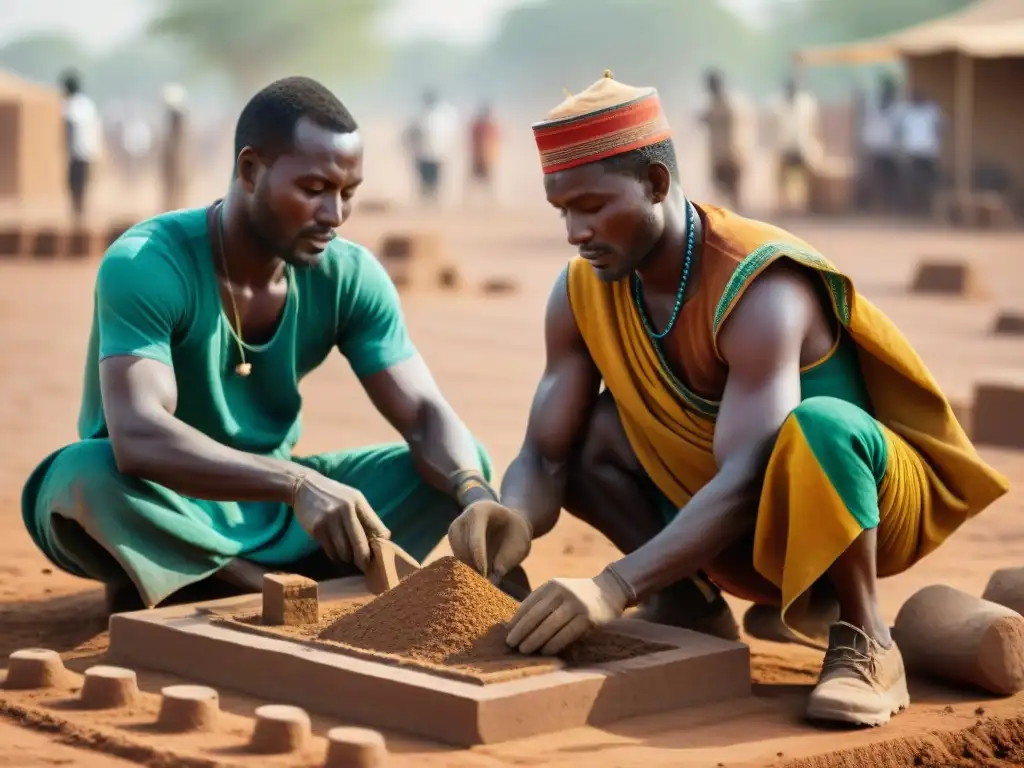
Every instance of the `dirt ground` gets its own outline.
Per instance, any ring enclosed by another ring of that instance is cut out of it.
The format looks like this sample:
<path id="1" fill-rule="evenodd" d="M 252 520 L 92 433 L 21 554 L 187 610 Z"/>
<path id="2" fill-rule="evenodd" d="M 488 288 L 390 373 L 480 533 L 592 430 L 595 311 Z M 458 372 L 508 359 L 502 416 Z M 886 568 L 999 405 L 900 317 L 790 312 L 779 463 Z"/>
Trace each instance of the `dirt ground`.
<path id="1" fill-rule="evenodd" d="M 94 585 L 54 570 L 34 548 L 19 518 L 19 494 L 26 475 L 47 452 L 74 439 L 96 260 L 80 262 L 0 262 L 0 435 L 0 516 L 7 532 L 0 540 L 0 658 L 21 647 L 58 649 L 78 672 L 102 658 L 106 642 L 101 593 Z M 433 290 L 407 293 L 403 301 L 413 336 L 452 404 L 490 450 L 500 471 L 515 456 L 543 358 L 542 317 L 550 283 L 569 256 L 556 214 L 537 211 L 465 215 L 454 211 L 431 216 L 402 213 L 356 215 L 344 234 L 375 248 L 382 233 L 395 227 L 431 226 L 440 230 L 467 283 L 455 294 Z M 393 765 L 500 766 L 506 765 L 679 766 L 764 765 L 889 739 L 971 727 L 989 717 L 1021 717 L 1022 698 L 991 701 L 982 695 L 914 682 L 912 708 L 883 729 L 852 733 L 815 730 L 801 721 L 801 708 L 821 658 L 810 649 L 752 642 L 755 695 L 748 700 L 643 718 L 606 729 L 591 728 L 456 752 L 388 733 Z M 852 276 L 859 287 L 901 326 L 954 400 L 966 401 L 987 370 L 1024 366 L 1024 342 L 991 338 L 988 330 L 999 308 L 1024 305 L 1023 235 L 913 230 L 880 222 L 851 224 L 804 222 L 790 224 Z M 46 718 L 44 701 L 0 693 L 0 766 L 101 766 L 126 764 L 123 758 L 151 765 L 232 765 L 246 762 L 229 749 L 154 735 L 100 720 L 71 727 Z M 883 607 L 891 620 L 906 597 L 924 585 L 942 582 L 979 595 L 994 568 L 1024 565 L 1024 525 L 1019 517 L 1024 497 L 1017 487 L 911 572 L 883 582 Z M 393 430 L 376 414 L 343 360 L 332 359 L 303 383 L 305 432 L 298 452 L 316 452 L 394 438 Z M 552 533 L 537 542 L 526 567 L 535 585 L 551 576 L 593 576 L 615 553 L 600 535 L 565 515 Z M 959 302 L 911 297 L 905 289 L 920 259 L 961 258 L 978 270 L 991 291 L 987 299 Z M 222 706 L 235 717 L 232 734 L 248 728 L 257 702 L 223 692 Z M 983 454 L 1014 481 L 1024 480 L 1024 454 L 983 449 Z M 513 276 L 520 285 L 515 293 L 485 297 L 478 282 L 488 276 Z M 140 686 L 151 694 L 167 681 L 163 676 L 139 672 Z M 314 720 L 320 735 L 334 723 Z"/>

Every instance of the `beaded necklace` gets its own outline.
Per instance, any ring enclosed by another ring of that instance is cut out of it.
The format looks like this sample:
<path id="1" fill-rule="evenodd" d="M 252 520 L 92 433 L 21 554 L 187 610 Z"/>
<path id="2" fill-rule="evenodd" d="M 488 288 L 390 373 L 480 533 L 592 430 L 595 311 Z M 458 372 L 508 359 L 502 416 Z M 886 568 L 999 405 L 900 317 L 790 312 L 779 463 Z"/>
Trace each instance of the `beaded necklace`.
<path id="1" fill-rule="evenodd" d="M 694 222 L 696 213 L 692 204 L 687 200 L 687 245 L 682 275 L 678 289 L 674 307 L 666 328 L 660 333 L 655 332 L 644 308 L 642 284 L 638 273 L 634 272 L 632 282 L 634 298 L 643 326 L 649 337 L 656 342 L 666 337 L 675 325 L 682 306 L 692 260 L 694 244 L 695 230 Z"/>

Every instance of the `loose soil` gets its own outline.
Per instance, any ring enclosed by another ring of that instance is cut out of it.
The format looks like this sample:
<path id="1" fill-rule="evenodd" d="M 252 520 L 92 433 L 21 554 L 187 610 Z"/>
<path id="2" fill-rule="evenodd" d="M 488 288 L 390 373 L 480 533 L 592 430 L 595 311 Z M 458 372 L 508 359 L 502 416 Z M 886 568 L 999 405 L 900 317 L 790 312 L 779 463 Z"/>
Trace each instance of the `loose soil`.
<path id="1" fill-rule="evenodd" d="M 588 728 L 474 750 L 448 751 L 428 742 L 387 733 L 391 763 L 398 768 L 497 768 L 510 765 L 662 768 L 763 767 L 830 753 L 834 765 L 1007 766 L 1024 761 L 1018 748 L 1024 698 L 1003 699 L 911 681 L 912 707 L 874 731 L 822 731 L 803 723 L 803 706 L 820 664 L 820 655 L 803 648 L 751 641 L 755 697 L 695 711 L 669 712 L 606 729 Z M 20 492 L 26 476 L 47 453 L 74 440 L 97 261 L 19 262 L 0 263 L 0 433 L 8 436 L 0 464 L 0 508 L 5 534 L 0 540 L 0 663 L 16 648 L 52 647 L 75 669 L 103 662 L 107 639 L 101 589 L 58 570 L 37 551 L 20 520 Z M 525 421 L 544 361 L 542 321 L 551 286 L 571 252 L 556 214 L 520 210 L 505 213 L 355 214 L 343 232 L 373 248 L 384 230 L 425 223 L 441 229 L 471 286 L 478 277 L 513 273 L 521 287 L 516 295 L 483 298 L 471 288 L 457 293 L 402 294 L 410 332 L 448 400 L 492 454 L 497 481 L 520 447 Z M 793 223 L 789 225 L 851 276 L 868 297 L 894 320 L 924 358 L 939 384 L 961 405 L 990 368 L 1024 368 L 1024 343 L 989 333 L 999 311 L 1022 308 L 1024 273 L 1019 267 L 1024 235 L 906 228 L 878 221 L 867 223 Z M 906 573 L 880 582 L 880 597 L 884 616 L 891 622 L 904 601 L 923 586 L 941 582 L 980 596 L 993 570 L 1024 564 L 1024 453 L 980 447 L 982 454 L 1011 479 L 1011 493 L 959 530 L 948 543 Z M 0 709 L 0 766 L 123 766 L 116 753 L 151 766 L 180 749 L 182 738 L 119 729 L 119 715 L 48 709 L 41 703 L 29 719 L 7 705 Z M 302 384 L 305 431 L 297 452 L 303 455 L 399 439 L 393 429 L 377 414 L 347 364 L 335 354 Z M 564 513 L 553 530 L 534 543 L 526 568 L 534 585 L 552 577 L 590 577 L 617 555 L 611 543 L 580 521 Z M 995 294 L 990 301 L 961 301 L 910 296 L 906 290 L 920 258 L 966 258 L 981 271 Z M 373 194 L 394 197 L 395 178 L 403 178 L 403 157 L 393 151 L 395 133 L 368 127 L 365 134 L 375 171 L 367 180 Z M 504 197 L 516 205 L 538 201 L 535 148 L 527 145 L 519 156 L 510 149 L 508 166 L 525 181 Z M 678 144 L 688 191 L 703 200 L 703 161 L 695 141 Z M 233 752 L 206 752 L 206 765 L 268 765 Z M 259 701 L 221 691 L 226 707 L 250 719 Z M 151 693 L 168 684 L 190 682 L 139 670 L 139 686 Z M 216 169 L 212 184 L 197 187 L 196 204 L 223 192 L 223 174 Z M 877 751 L 884 742 L 914 745 L 885 763 Z M 115 736 L 148 752 L 124 752 L 111 741 Z M 315 718 L 314 729 L 319 734 L 340 723 Z M 748 604 L 729 598 L 739 617 Z M 0 697 L 21 702 L 25 696 L 4 691 Z M 981 726 L 973 711 L 986 709 Z M 244 732 L 230 743 L 244 744 Z"/>
<path id="2" fill-rule="evenodd" d="M 635 658 L 672 648 L 601 629 L 593 630 L 558 657 L 525 656 L 506 645 L 507 625 L 520 604 L 464 564 L 447 555 L 406 578 L 399 585 L 378 597 L 353 599 L 325 608 L 319 622 L 299 627 L 262 625 L 261 615 L 249 612 L 215 622 L 300 640 L 315 647 L 347 653 L 372 660 L 422 669 L 448 678 L 478 684 L 488 684 L 569 667 L 583 667 Z"/>
<path id="3" fill-rule="evenodd" d="M 949 768 L 956 767 L 1024 765 L 1024 718 L 1019 717 L 1006 720 L 987 719 L 978 721 L 975 725 L 953 732 L 937 732 L 926 736 L 889 740 L 867 747 L 846 750 L 785 763 L 783 768 L 860 768 L 865 765 L 874 768 Z"/>

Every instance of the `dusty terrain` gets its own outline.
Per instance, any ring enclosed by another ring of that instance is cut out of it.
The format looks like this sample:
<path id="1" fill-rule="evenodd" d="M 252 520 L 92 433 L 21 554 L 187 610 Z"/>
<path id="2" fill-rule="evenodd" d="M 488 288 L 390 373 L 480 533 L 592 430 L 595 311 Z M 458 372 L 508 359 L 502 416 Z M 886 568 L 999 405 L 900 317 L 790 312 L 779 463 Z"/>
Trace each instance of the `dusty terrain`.
<path id="1" fill-rule="evenodd" d="M 0 512 L 7 534 L 0 539 L 0 666 L 12 650 L 30 646 L 58 649 L 78 672 L 101 659 L 106 644 L 101 592 L 94 585 L 53 570 L 33 546 L 20 521 L 19 495 L 25 476 L 49 450 L 73 440 L 96 261 L 36 263 L 21 260 L 0 264 L 0 434 Z M 404 300 L 411 332 L 453 405 L 490 450 L 500 471 L 514 457 L 543 358 L 542 315 L 550 283 L 572 251 L 564 242 L 555 213 L 526 209 L 501 213 L 357 214 L 344 233 L 372 247 L 389 227 L 428 224 L 441 230 L 468 283 L 459 293 L 409 292 Z M 457 753 L 388 733 L 394 765 L 637 765 L 763 765 L 902 736 L 969 727 L 990 716 L 1018 717 L 1024 714 L 1024 699 L 991 701 L 980 694 L 914 683 L 912 708 L 883 729 L 861 733 L 822 732 L 802 723 L 802 700 L 815 677 L 820 657 L 808 649 L 754 642 L 755 696 L 747 701 L 635 720 L 609 730 L 585 729 Z M 1020 264 L 1024 235 L 914 230 L 878 222 L 851 224 L 795 222 L 790 225 L 840 265 L 901 326 L 954 400 L 966 401 L 987 370 L 1024 367 L 1024 341 L 993 339 L 988 332 L 999 307 L 1024 307 L 1024 271 Z M 210 736 L 205 743 L 154 735 L 137 726 L 115 729 L 117 718 L 69 728 L 40 716 L 40 702 L 0 691 L 0 766 L 123 765 L 125 758 L 153 765 L 183 764 L 174 757 L 195 756 L 190 765 L 283 764 L 246 759 Z M 1015 482 L 1024 480 L 1024 454 L 983 449 L 984 454 L 1015 483 L 1011 493 L 908 574 L 884 582 L 883 605 L 890 620 L 908 595 L 926 584 L 945 583 L 978 595 L 994 569 L 1024 564 L 1023 496 Z M 376 414 L 342 359 L 332 359 L 304 383 L 306 429 L 299 452 L 317 452 L 395 437 L 389 426 Z M 526 568 L 535 585 L 548 577 L 594 575 L 614 554 L 608 541 L 567 516 L 535 546 Z M 959 302 L 912 297 L 904 290 L 918 261 L 931 256 L 969 260 L 992 289 L 988 299 Z M 236 716 L 227 727 L 236 735 L 249 727 L 256 702 L 222 691 L 222 708 Z M 476 281 L 493 275 L 513 276 L 521 286 L 514 294 L 483 296 Z M 156 693 L 166 677 L 139 672 L 141 688 Z M 314 731 L 321 735 L 334 724 L 314 719 Z"/>

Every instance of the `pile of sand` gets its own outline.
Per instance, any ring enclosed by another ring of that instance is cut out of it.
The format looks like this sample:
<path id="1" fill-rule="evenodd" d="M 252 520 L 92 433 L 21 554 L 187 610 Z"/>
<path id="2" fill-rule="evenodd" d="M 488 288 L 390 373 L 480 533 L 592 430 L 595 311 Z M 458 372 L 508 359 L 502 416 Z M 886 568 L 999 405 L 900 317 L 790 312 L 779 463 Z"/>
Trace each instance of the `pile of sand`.
<path id="1" fill-rule="evenodd" d="M 874 768 L 948 768 L 955 766 L 962 768 L 1009 766 L 1024 764 L 1024 717 L 1005 720 L 992 718 L 978 721 L 974 726 L 951 732 L 934 732 L 928 735 L 903 737 L 852 749 L 847 749 L 783 763 L 783 768 L 858 768 L 865 765 Z"/>
<path id="2" fill-rule="evenodd" d="M 355 611 L 342 616 L 319 633 L 320 639 L 374 652 L 396 655 L 433 664 L 485 666 L 491 663 L 515 659 L 528 660 L 506 645 L 507 624 L 516 613 L 519 603 L 501 591 L 471 568 L 451 557 L 445 557 L 410 575 L 398 585 Z M 666 647 L 603 631 L 593 631 L 562 655 L 570 664 L 580 665 L 632 658 L 662 650 Z"/>
<path id="3" fill-rule="evenodd" d="M 410 575 L 398 585 L 352 613 L 344 616 L 321 632 L 320 638 L 376 652 L 395 654 L 433 663 L 451 662 L 463 657 L 506 655 L 503 626 L 514 616 L 519 604 L 467 566 L 452 557 L 445 557 Z"/>

